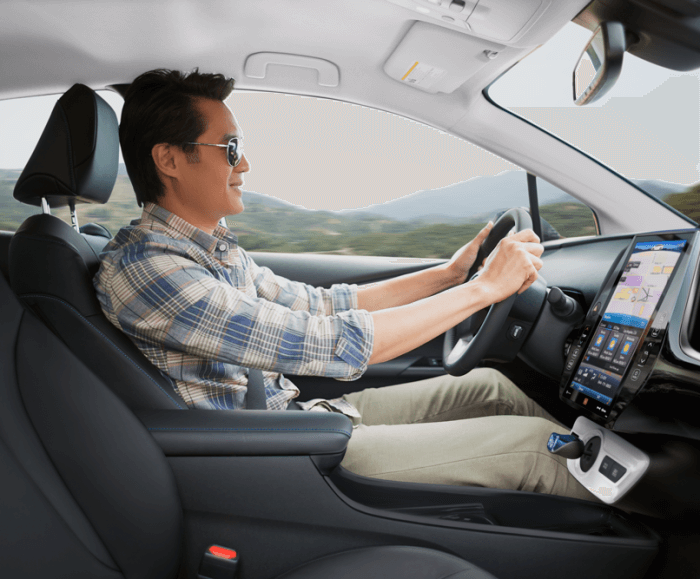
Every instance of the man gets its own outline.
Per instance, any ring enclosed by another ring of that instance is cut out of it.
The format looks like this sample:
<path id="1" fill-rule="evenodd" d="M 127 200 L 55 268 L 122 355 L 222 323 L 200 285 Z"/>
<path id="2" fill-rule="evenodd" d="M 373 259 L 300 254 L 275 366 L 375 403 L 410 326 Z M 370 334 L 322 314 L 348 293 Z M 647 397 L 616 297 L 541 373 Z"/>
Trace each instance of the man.
<path id="1" fill-rule="evenodd" d="M 225 101 L 233 88 L 233 80 L 218 75 L 157 70 L 140 75 L 132 84 L 125 98 L 120 128 L 120 140 L 125 162 L 140 205 L 144 204 L 143 218 L 122 229 L 107 247 L 94 283 L 104 312 L 172 382 L 191 409 L 245 409 L 249 368 L 263 370 L 267 409 L 285 409 L 300 392 L 282 372 L 351 380 L 359 378 L 369 365 L 390 360 L 434 338 L 481 309 L 526 289 L 536 280 L 543 248 L 529 229 L 504 239 L 489 258 L 478 280 L 464 284 L 479 247 L 491 229 L 491 223 L 443 265 L 362 288 L 339 283 L 328 290 L 286 280 L 255 264 L 219 220 L 244 211 L 240 190 L 250 166 L 242 150 L 242 132 Z M 519 489 L 588 499 L 592 496 L 567 471 L 565 460 L 547 453 L 546 441 L 557 422 L 500 373 L 480 368 L 461 378 L 446 376 L 399 386 L 355 392 L 336 400 L 299 403 L 302 409 L 341 412 L 352 418 L 355 427 L 342 465 L 365 476 L 395 480 Z"/>

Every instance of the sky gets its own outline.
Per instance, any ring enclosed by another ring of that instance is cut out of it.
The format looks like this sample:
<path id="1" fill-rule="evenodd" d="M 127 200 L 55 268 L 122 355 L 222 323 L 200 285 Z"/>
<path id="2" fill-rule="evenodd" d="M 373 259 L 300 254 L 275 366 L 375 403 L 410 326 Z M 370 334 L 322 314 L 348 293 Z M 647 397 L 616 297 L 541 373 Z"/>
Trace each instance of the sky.
<path id="1" fill-rule="evenodd" d="M 387 113 L 345 103 L 305 97 L 235 91 L 227 101 L 243 130 L 245 151 L 252 168 L 246 177 L 244 189 L 275 196 L 305 208 L 330 210 L 359 208 L 401 197 L 416 191 L 439 188 L 480 176 L 495 175 L 518 167 L 465 141 L 422 124 Z M 681 74 L 658 67 L 626 54 L 620 81 L 604 99 L 586 107 L 574 107 L 571 96 L 572 71 L 591 33 L 572 23 L 493 84 L 488 94 L 497 102 L 565 139 L 628 177 L 688 184 L 700 181 L 700 75 L 696 72 Z M 0 168 L 22 168 L 28 159 L 59 95 L 0 102 Z M 120 116 L 121 96 L 106 90 L 100 93 Z"/>

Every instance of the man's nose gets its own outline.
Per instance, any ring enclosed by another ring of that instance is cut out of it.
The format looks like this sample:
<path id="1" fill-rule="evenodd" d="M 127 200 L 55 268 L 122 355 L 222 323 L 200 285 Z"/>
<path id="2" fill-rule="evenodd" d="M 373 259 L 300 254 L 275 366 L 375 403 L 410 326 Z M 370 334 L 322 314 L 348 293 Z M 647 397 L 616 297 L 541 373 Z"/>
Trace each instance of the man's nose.
<path id="1" fill-rule="evenodd" d="M 250 169 L 250 164 L 245 153 L 243 153 L 241 159 L 240 163 L 235 167 L 236 172 L 245 173 L 249 171 Z"/>

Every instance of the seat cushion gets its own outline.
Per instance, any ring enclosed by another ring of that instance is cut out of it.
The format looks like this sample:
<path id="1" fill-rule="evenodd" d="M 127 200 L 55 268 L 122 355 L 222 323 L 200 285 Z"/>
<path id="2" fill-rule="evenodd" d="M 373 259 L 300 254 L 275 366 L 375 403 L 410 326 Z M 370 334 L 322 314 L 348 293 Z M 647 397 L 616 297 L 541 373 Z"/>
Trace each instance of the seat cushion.
<path id="1" fill-rule="evenodd" d="M 493 575 L 459 558 L 442 552 L 420 547 L 394 546 L 381 546 L 354 550 L 328 556 L 304 565 L 282 575 L 278 579 L 357 579 L 449 579 L 495 579 Z"/>

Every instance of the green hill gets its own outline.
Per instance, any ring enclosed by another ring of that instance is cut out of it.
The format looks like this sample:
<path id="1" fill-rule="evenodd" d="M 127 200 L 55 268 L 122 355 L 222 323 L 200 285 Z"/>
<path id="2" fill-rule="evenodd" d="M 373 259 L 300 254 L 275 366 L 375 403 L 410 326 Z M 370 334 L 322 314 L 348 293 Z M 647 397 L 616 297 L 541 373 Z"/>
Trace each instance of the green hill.
<path id="1" fill-rule="evenodd" d="M 245 212 L 227 219 L 229 227 L 239 238 L 242 247 L 252 251 L 285 252 L 299 252 L 427 258 L 448 258 L 479 231 L 483 223 L 469 223 L 470 216 L 464 216 L 464 224 L 430 223 L 419 221 L 397 221 L 383 216 L 360 211 L 342 213 L 327 211 L 311 211 L 252 193 L 244 192 Z M 79 205 L 78 212 L 80 224 L 94 222 L 103 224 L 114 234 L 121 227 L 140 216 L 141 210 L 137 205 L 128 176 L 119 174 L 109 205 Z M 542 217 L 565 237 L 595 235 L 595 226 L 590 210 L 581 203 L 571 202 L 545 204 L 540 208 Z M 19 171 L 0 169 L 0 229 L 13 230 L 29 215 L 39 212 L 39 208 L 26 207 L 12 199 L 12 193 Z M 695 220 L 700 222 L 700 183 L 684 192 L 669 195 L 663 200 Z M 68 209 L 62 208 L 53 213 L 69 222 Z"/>
<path id="2" fill-rule="evenodd" d="M 669 195 L 664 198 L 665 202 L 696 222 L 700 224 L 700 182 L 683 192 Z"/>

